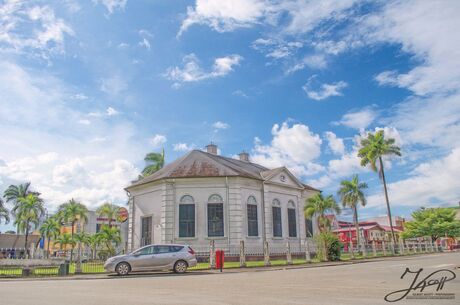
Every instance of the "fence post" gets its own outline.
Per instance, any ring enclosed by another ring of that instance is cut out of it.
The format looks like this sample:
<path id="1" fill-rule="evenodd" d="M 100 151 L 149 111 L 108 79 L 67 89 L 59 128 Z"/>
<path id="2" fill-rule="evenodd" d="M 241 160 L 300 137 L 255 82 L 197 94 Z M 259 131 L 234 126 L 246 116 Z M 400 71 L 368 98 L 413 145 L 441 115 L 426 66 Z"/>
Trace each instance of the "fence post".
<path id="1" fill-rule="evenodd" d="M 417 247 L 418 247 L 417 251 L 418 249 L 418 252 L 423 252 L 422 249 L 421 243 L 419 240 Z"/>
<path id="2" fill-rule="evenodd" d="M 399 241 L 399 248 L 400 248 L 399 250 L 400 254 L 404 255 L 405 254 L 404 243 L 404 242 L 401 238 Z"/>
<path id="3" fill-rule="evenodd" d="M 377 255 L 376 247 L 375 242 L 375 240 L 373 240 L 372 243 L 373 256 L 376 257 Z"/>
<path id="4" fill-rule="evenodd" d="M 210 256 L 209 260 L 211 269 L 214 269 L 216 267 L 215 256 L 215 242 L 216 241 L 212 240 L 210 242 Z"/>
<path id="5" fill-rule="evenodd" d="M 311 257 L 310 253 L 309 244 L 307 239 L 305 239 L 305 254 L 306 262 L 309 263 L 311 262 Z"/>
<path id="6" fill-rule="evenodd" d="M 366 258 L 367 256 L 367 250 L 365 241 L 362 241 L 361 247 L 362 247 L 363 258 Z"/>
<path id="7" fill-rule="evenodd" d="M 265 241 L 264 244 L 264 266 L 269 266 L 271 265 L 270 260 L 269 245 L 267 241 Z"/>
<path id="8" fill-rule="evenodd" d="M 385 242 L 383 239 L 382 244 L 383 256 L 386 256 L 386 247 Z"/>
<path id="9" fill-rule="evenodd" d="M 413 245 L 413 249 L 414 253 L 415 253 L 419 252 L 417 250 L 417 245 L 415 242 Z"/>
<path id="10" fill-rule="evenodd" d="M 245 249 L 245 245 L 243 240 L 241 240 L 240 243 L 240 252 L 239 256 L 240 260 L 240 267 L 246 267 Z"/>
<path id="11" fill-rule="evenodd" d="M 354 258 L 353 244 L 351 240 L 350 239 L 349 246 L 349 252 L 351 256 L 351 258 L 355 259 Z"/>
<path id="12" fill-rule="evenodd" d="M 287 242 L 286 247 L 286 257 L 287 263 L 288 265 L 292 265 L 293 264 L 292 257 L 291 253 L 290 242 Z"/>

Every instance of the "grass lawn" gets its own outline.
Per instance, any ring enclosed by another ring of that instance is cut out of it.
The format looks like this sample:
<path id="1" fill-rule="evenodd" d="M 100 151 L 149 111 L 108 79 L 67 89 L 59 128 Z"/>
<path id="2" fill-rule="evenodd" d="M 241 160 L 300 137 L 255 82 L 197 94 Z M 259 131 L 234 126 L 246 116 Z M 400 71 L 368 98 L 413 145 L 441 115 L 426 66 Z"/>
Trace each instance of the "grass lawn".
<path id="1" fill-rule="evenodd" d="M 86 263 L 82 263 L 82 272 L 87 274 L 90 273 L 104 273 L 103 262 L 88 262 Z M 39 267 L 34 269 L 33 275 L 43 276 L 50 275 L 58 275 L 59 267 L 55 267 Z M 17 267 L 0 267 L 0 276 L 22 276 L 22 269 Z M 341 256 L 341 261 L 357 260 L 367 258 L 374 258 L 373 252 L 369 252 L 365 258 L 360 254 L 356 253 L 353 259 L 349 253 L 343 253 Z M 264 267 L 264 261 L 246 261 L 246 267 Z M 196 267 L 190 268 L 190 270 L 205 270 L 210 268 L 209 263 L 198 263 Z M 241 263 L 237 262 L 224 262 L 224 268 L 239 268 Z M 287 260 L 281 260 L 271 260 L 271 266 L 282 266 L 287 265 Z M 293 265 L 307 264 L 305 259 L 293 259 Z M 74 262 L 69 267 L 69 273 L 74 275 L 76 266 Z M 397 254 L 394 256 L 405 256 L 424 253 L 425 252 L 409 253 Z M 377 257 L 392 256 L 390 252 L 387 251 L 385 256 L 382 252 L 377 252 Z M 321 260 L 314 258 L 310 263 L 317 263 Z"/>

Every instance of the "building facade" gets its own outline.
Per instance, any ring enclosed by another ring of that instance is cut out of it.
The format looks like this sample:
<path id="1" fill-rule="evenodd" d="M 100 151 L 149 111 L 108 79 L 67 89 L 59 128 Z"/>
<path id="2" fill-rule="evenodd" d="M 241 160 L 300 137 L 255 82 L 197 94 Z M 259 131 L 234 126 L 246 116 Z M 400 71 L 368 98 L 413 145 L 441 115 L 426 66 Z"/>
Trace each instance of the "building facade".
<path id="1" fill-rule="evenodd" d="M 262 166 L 250 162 L 247 153 L 240 154 L 238 160 L 217 155 L 217 146 L 209 145 L 206 152 L 195 150 L 169 164 L 154 174 L 134 183 L 125 189 L 129 194 L 129 216 L 128 249 L 133 250 L 146 244 L 173 243 L 187 244 L 197 247 L 207 247 L 212 239 L 217 247 L 236 246 L 243 240 L 249 246 L 263 246 L 265 240 L 274 245 L 285 246 L 287 241 L 300 244 L 307 236 L 303 208 L 306 199 L 319 191 L 302 183 L 285 167 L 270 170 Z"/>

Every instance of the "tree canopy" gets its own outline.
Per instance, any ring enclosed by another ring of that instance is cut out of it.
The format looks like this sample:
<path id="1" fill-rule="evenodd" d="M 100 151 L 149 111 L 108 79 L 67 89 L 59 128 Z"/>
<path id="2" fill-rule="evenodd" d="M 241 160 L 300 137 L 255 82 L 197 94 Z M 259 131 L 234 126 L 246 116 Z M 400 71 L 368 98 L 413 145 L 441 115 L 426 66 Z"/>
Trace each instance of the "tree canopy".
<path id="1" fill-rule="evenodd" d="M 403 238 L 410 238 L 430 236 L 433 242 L 434 241 L 443 236 L 452 237 L 460 237 L 460 221 L 455 219 L 456 211 L 450 208 L 428 208 L 426 209 L 422 208 L 412 213 L 413 221 L 407 222 L 405 224 L 405 229 L 403 233 Z"/>

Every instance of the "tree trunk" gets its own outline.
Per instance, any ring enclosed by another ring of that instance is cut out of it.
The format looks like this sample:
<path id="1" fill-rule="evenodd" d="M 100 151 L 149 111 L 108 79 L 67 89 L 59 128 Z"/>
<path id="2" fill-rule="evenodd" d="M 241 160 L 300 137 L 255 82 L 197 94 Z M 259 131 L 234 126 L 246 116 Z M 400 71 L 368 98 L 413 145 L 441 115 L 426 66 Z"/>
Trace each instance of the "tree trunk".
<path id="1" fill-rule="evenodd" d="M 357 206 L 355 205 L 352 206 L 353 212 L 353 219 L 355 227 L 357 239 L 357 247 L 359 250 L 360 244 L 361 246 L 360 242 L 359 225 L 358 221 Z"/>
<path id="2" fill-rule="evenodd" d="M 28 219 L 26 223 L 25 238 L 25 242 L 24 249 L 26 250 L 25 254 L 26 252 L 26 258 L 29 258 L 29 250 L 27 246 L 28 241 L 29 229 L 29 222 Z"/>
<path id="3" fill-rule="evenodd" d="M 74 245 L 73 241 L 74 233 L 74 228 L 75 222 L 72 222 L 71 225 L 72 226 L 71 229 L 71 235 L 72 241 L 71 246 L 70 263 L 74 262 L 73 261 L 73 255 Z"/>
<path id="4" fill-rule="evenodd" d="M 382 158 L 380 156 L 379 159 L 380 168 L 382 176 L 382 181 L 384 186 L 384 190 L 388 216 L 391 232 L 393 243 L 394 244 L 392 245 L 396 245 L 396 240 L 393 227 L 392 220 L 390 205 L 388 195 L 384 170 Z M 396 247 L 392 246 L 392 251 L 394 255 L 395 250 L 393 249 Z"/>
<path id="5" fill-rule="evenodd" d="M 49 237 L 48 236 L 47 249 L 47 258 L 49 258 L 50 250 L 50 242 L 51 238 Z"/>

